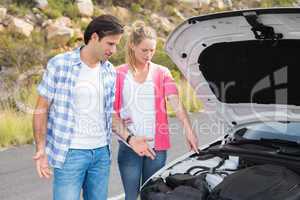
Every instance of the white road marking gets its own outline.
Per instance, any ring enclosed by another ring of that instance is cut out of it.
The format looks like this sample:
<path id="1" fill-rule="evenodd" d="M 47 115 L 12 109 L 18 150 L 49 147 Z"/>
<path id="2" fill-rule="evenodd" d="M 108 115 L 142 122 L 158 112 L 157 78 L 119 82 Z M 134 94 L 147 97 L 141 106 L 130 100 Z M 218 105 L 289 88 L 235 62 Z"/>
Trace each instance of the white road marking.
<path id="1" fill-rule="evenodd" d="M 0 152 L 2 152 L 8 150 L 8 148 L 0 148 Z"/>
<path id="2" fill-rule="evenodd" d="M 108 198 L 108 200 L 120 200 L 125 198 L 125 194 L 124 193 L 117 196 Z"/>

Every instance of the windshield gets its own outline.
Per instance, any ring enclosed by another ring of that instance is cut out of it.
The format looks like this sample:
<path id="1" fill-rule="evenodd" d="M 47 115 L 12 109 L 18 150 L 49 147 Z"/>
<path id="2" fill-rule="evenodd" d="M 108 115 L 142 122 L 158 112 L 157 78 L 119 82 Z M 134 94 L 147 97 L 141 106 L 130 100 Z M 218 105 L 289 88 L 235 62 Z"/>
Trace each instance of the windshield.
<path id="1" fill-rule="evenodd" d="M 257 140 L 264 139 L 274 139 L 285 140 L 300 143 L 300 122 L 287 122 L 289 123 L 283 122 L 285 123 L 277 122 L 266 122 L 264 123 L 260 123 L 251 125 L 244 128 L 236 133 L 239 137 L 241 137 L 245 139 Z"/>

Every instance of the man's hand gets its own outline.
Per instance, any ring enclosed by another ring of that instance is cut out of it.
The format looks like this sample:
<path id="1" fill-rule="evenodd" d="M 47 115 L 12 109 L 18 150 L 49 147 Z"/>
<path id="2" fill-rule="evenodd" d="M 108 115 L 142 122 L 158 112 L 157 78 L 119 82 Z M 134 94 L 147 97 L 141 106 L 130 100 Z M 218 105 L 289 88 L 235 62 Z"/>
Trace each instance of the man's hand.
<path id="1" fill-rule="evenodd" d="M 130 139 L 129 144 L 134 151 L 140 156 L 146 156 L 154 160 L 156 155 L 152 148 L 149 147 L 147 143 L 147 141 L 153 141 L 153 139 L 148 138 L 144 137 L 134 136 Z"/>
<path id="2" fill-rule="evenodd" d="M 49 179 L 51 176 L 51 171 L 49 167 L 47 155 L 46 155 L 45 151 L 39 150 L 41 151 L 37 151 L 33 158 L 35 161 L 36 165 L 36 169 L 40 178 L 45 178 Z"/>
<path id="3" fill-rule="evenodd" d="M 123 119 L 123 124 L 124 122 L 125 127 L 127 127 L 133 123 L 132 119 L 129 117 L 125 119 Z"/>
<path id="4" fill-rule="evenodd" d="M 155 157 L 155 152 L 148 146 L 147 141 L 153 141 L 153 139 L 148 138 L 144 137 L 134 136 L 129 140 L 129 144 L 132 149 L 140 156 L 146 156 L 152 159 L 156 158 Z M 123 141 L 126 141 L 126 139 L 129 135 L 130 134 L 127 129 L 126 124 L 129 124 L 131 120 L 129 119 L 127 119 L 124 121 L 123 122 L 117 114 L 113 114 L 112 127 L 113 132 L 117 134 Z"/>

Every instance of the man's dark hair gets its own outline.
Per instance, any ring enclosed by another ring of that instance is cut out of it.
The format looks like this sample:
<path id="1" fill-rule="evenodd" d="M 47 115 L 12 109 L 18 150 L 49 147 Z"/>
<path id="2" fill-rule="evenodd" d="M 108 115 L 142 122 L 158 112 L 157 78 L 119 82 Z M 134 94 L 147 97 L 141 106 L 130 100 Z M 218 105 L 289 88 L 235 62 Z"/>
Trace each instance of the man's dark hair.
<path id="1" fill-rule="evenodd" d="M 121 34 L 124 32 L 123 26 L 117 18 L 111 15 L 102 15 L 93 19 L 89 24 L 86 29 L 84 33 L 84 40 L 85 44 L 88 44 L 89 40 L 90 40 L 93 33 L 97 33 L 100 39 L 108 35 L 112 35 Z"/>

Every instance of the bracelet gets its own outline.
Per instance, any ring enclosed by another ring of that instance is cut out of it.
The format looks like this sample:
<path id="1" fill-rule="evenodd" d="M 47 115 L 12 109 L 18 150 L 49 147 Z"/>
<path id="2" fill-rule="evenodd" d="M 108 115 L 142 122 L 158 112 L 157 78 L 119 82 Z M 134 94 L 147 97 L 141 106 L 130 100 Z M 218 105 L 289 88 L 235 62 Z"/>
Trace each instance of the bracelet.
<path id="1" fill-rule="evenodd" d="M 126 139 L 126 143 L 129 144 L 130 140 L 133 136 L 132 134 L 129 134 L 127 138 Z"/>

